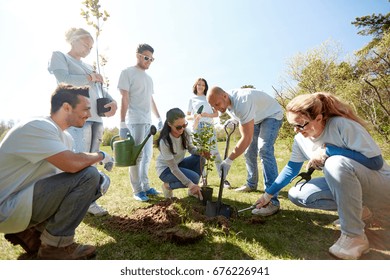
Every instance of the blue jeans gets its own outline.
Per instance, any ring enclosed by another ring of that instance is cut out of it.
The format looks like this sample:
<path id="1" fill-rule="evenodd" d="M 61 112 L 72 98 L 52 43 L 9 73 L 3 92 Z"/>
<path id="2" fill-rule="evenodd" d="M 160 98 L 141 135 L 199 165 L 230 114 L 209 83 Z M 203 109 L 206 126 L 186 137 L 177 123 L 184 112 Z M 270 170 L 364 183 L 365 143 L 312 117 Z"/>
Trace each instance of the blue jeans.
<path id="1" fill-rule="evenodd" d="M 363 235 L 365 225 L 361 218 L 362 210 L 363 205 L 384 213 L 388 213 L 390 197 L 390 174 L 369 169 L 354 160 L 341 156 L 331 156 L 326 161 L 323 169 L 324 173 L 324 177 L 311 179 L 300 191 L 300 186 L 290 188 L 289 193 L 289 199 L 295 204 L 302 207 L 329 210 L 337 210 L 339 215 L 341 230 L 343 233 L 351 236 L 358 236 Z"/>
<path id="2" fill-rule="evenodd" d="M 133 194 L 137 194 L 141 192 L 146 192 L 151 188 L 149 184 L 148 172 L 153 153 L 153 137 L 150 137 L 142 149 L 136 161 L 136 165 L 129 167 L 130 180 L 133 190 Z M 142 143 L 149 133 L 151 125 L 149 124 L 127 124 L 131 134 L 135 141 L 135 145 L 139 145 Z"/>
<path id="3" fill-rule="evenodd" d="M 267 118 L 260 123 L 254 125 L 254 131 L 252 141 L 251 143 L 245 152 L 246 165 L 247 169 L 247 180 L 246 185 L 255 190 L 257 189 L 259 176 L 258 173 L 258 165 L 257 158 L 259 155 L 262 165 L 265 192 L 269 188 L 278 176 L 278 169 L 276 160 L 274 154 L 274 145 L 278 135 L 279 130 L 282 124 L 282 120 L 278 120 L 273 118 Z M 271 200 L 274 205 L 279 206 L 279 201 L 277 198 L 278 193 L 277 192 Z"/>
<path id="4" fill-rule="evenodd" d="M 201 176 L 200 161 L 201 157 L 197 155 L 192 155 L 185 158 L 177 165 L 183 174 L 195 184 L 198 184 Z M 166 168 L 160 175 L 159 177 L 164 183 L 168 183 L 171 189 L 185 188 L 188 186 L 183 185 L 177 178 L 177 177 L 172 174 L 170 168 Z"/>
<path id="5" fill-rule="evenodd" d="M 99 148 L 102 141 L 103 131 L 104 133 L 103 123 L 90 121 L 87 121 L 82 128 L 73 127 L 69 127 L 67 130 L 71 135 L 74 140 L 73 146 L 73 150 L 77 153 L 82 152 L 98 152 Z"/>
<path id="6" fill-rule="evenodd" d="M 29 227 L 45 224 L 45 229 L 41 236 L 41 240 L 46 244 L 57 247 L 64 247 L 73 243 L 75 230 L 81 222 L 86 214 L 90 204 L 101 196 L 99 183 L 100 175 L 97 169 L 91 166 L 84 169 L 76 173 L 67 173 L 63 172 L 37 181 L 34 186 L 32 215 Z"/>

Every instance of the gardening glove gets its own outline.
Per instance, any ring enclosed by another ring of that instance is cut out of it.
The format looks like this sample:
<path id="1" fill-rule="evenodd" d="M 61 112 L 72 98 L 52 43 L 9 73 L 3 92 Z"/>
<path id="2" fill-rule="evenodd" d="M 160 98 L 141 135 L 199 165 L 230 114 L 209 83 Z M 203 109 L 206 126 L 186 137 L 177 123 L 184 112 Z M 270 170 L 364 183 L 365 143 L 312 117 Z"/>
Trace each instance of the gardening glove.
<path id="1" fill-rule="evenodd" d="M 157 130 L 160 131 L 161 131 L 163 127 L 163 123 L 161 118 L 158 119 Z"/>
<path id="2" fill-rule="evenodd" d="M 266 192 L 256 201 L 255 206 L 256 204 L 256 208 L 261 208 L 268 204 L 273 196 L 274 195 L 271 195 Z"/>
<path id="3" fill-rule="evenodd" d="M 226 127 L 231 130 L 238 126 L 239 124 L 238 120 L 237 120 L 233 118 L 230 118 L 232 119 L 227 120 L 225 124 L 225 128 Z"/>
<path id="4" fill-rule="evenodd" d="M 127 135 L 130 135 L 130 131 L 127 126 L 125 122 L 121 122 L 120 125 L 120 138 L 125 139 L 129 138 L 128 137 Z"/>
<path id="5" fill-rule="evenodd" d="M 103 157 L 102 161 L 99 163 L 102 165 L 104 165 L 104 169 L 108 170 L 106 171 L 111 171 L 113 167 L 114 163 L 114 161 L 113 157 L 112 157 L 108 154 L 102 151 L 99 151 L 99 153 L 102 153 Z"/>
<path id="6" fill-rule="evenodd" d="M 325 145 L 321 145 L 323 146 L 318 147 L 314 150 L 306 167 L 308 170 L 311 166 L 312 167 L 317 170 L 322 170 L 323 167 L 328 156 L 326 153 Z"/>
<path id="7" fill-rule="evenodd" d="M 228 158 L 224 159 L 226 160 L 223 160 L 220 166 L 220 168 L 224 175 L 224 179 L 226 178 L 230 169 L 231 165 L 233 161 Z"/>

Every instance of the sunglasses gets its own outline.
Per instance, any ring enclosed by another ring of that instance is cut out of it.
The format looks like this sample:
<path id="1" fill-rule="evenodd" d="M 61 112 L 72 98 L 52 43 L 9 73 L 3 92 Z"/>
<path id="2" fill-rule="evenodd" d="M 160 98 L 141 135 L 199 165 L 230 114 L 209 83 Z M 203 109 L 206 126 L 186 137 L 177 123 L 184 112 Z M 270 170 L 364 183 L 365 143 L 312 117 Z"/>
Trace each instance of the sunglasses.
<path id="1" fill-rule="evenodd" d="M 155 59 L 153 57 L 149 57 L 145 55 L 141 54 L 138 54 L 141 56 L 141 58 L 142 56 L 145 61 L 149 61 L 149 59 L 152 63 Z"/>
<path id="2" fill-rule="evenodd" d="M 187 121 L 184 125 L 176 126 L 175 128 L 176 130 L 180 130 L 186 128 L 188 124 L 188 123 Z"/>
<path id="3" fill-rule="evenodd" d="M 300 131 L 304 130 L 304 128 L 311 122 L 306 122 L 306 123 L 302 125 L 296 124 L 292 124 L 293 127 L 298 129 Z"/>

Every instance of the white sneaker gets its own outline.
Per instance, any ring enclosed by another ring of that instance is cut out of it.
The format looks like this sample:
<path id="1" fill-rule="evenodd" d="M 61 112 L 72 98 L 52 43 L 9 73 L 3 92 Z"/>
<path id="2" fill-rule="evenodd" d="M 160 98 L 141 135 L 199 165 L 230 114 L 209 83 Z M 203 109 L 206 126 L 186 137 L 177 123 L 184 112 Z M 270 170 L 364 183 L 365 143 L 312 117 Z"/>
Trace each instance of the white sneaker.
<path id="1" fill-rule="evenodd" d="M 368 207 L 364 206 L 363 205 L 362 211 L 361 218 L 363 221 L 367 221 L 368 220 L 372 217 L 372 213 Z M 332 224 L 338 229 L 340 229 L 341 228 L 340 221 L 338 218 L 337 220 L 335 220 Z"/>
<path id="2" fill-rule="evenodd" d="M 103 216 L 108 214 L 108 211 L 103 208 L 100 206 L 95 202 L 93 202 L 89 207 L 87 212 L 95 216 Z"/>
<path id="3" fill-rule="evenodd" d="M 275 205 L 271 203 L 268 203 L 267 205 L 261 208 L 256 208 L 252 210 L 252 214 L 256 215 L 265 216 L 269 216 L 275 214 L 280 208 L 280 207 Z"/>
<path id="4" fill-rule="evenodd" d="M 246 185 L 244 185 L 234 190 L 237 192 L 249 192 L 256 191 L 250 187 Z"/>
<path id="5" fill-rule="evenodd" d="M 168 183 L 163 183 L 162 188 L 163 194 L 165 198 L 171 198 L 173 197 L 173 193 L 172 188 L 171 190 Z"/>
<path id="6" fill-rule="evenodd" d="M 369 243 L 367 238 L 365 234 L 361 236 L 354 237 L 350 237 L 346 234 L 342 233 L 340 237 L 335 244 L 330 247 L 329 250 L 330 253 L 338 258 L 348 260 L 355 260 L 361 257 L 361 255 L 369 251 Z"/>

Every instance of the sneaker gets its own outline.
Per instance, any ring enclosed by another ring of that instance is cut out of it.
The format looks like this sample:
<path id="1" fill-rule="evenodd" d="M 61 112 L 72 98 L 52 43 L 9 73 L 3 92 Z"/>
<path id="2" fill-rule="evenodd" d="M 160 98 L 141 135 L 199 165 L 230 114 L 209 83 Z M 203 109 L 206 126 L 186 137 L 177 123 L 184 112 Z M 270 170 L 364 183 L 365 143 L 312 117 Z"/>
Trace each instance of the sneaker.
<path id="1" fill-rule="evenodd" d="M 361 236 L 354 237 L 350 237 L 346 234 L 342 233 L 340 237 L 334 245 L 329 248 L 329 252 L 336 257 L 341 259 L 350 260 L 355 260 L 361 257 L 361 255 L 369 251 L 369 243 L 367 238 L 365 234 Z"/>
<path id="2" fill-rule="evenodd" d="M 230 188 L 231 186 L 230 182 L 228 180 L 224 180 L 224 188 Z"/>
<path id="3" fill-rule="evenodd" d="M 361 218 L 364 222 L 365 221 L 369 220 L 372 216 L 372 213 L 368 207 L 364 206 L 363 205 Z M 340 229 L 341 228 L 340 221 L 338 218 L 337 220 L 335 220 L 332 224 L 338 229 Z"/>
<path id="4" fill-rule="evenodd" d="M 252 214 L 256 215 L 265 216 L 269 216 L 274 214 L 279 211 L 280 207 L 275 205 L 272 203 L 268 203 L 267 205 L 261 208 L 256 208 L 252 210 Z"/>
<path id="5" fill-rule="evenodd" d="M 254 189 L 246 185 L 244 185 L 234 190 L 237 192 L 250 192 L 255 191 Z"/>
<path id="6" fill-rule="evenodd" d="M 110 185 L 110 179 L 107 175 L 102 172 L 98 172 L 100 173 L 100 182 L 99 180 L 100 190 L 101 194 L 104 195 L 107 191 Z"/>
<path id="7" fill-rule="evenodd" d="M 40 232 L 33 227 L 34 228 L 30 228 L 18 233 L 9 234 L 5 234 L 4 236 L 7 241 L 14 245 L 19 245 L 29 254 L 33 254 L 37 253 L 41 244 L 40 235 L 41 237 L 41 232 Z"/>
<path id="8" fill-rule="evenodd" d="M 173 197 L 173 193 L 172 188 L 171 190 L 168 183 L 163 183 L 162 188 L 163 194 L 165 198 L 171 198 Z"/>
<path id="9" fill-rule="evenodd" d="M 147 197 L 145 192 L 140 192 L 135 194 L 134 193 L 133 197 L 135 200 L 145 202 L 149 200 L 149 198 Z"/>
<path id="10" fill-rule="evenodd" d="M 90 259 L 96 255 L 96 248 L 91 245 L 82 245 L 74 243 L 70 245 L 65 247 L 56 247 L 44 244 L 41 244 L 37 255 L 38 259 L 55 260 L 75 260 Z"/>
<path id="11" fill-rule="evenodd" d="M 89 207 L 87 212 L 95 216 L 103 216 L 108 214 L 108 211 L 103 208 L 96 203 L 96 201 L 92 203 L 91 204 Z"/>
<path id="12" fill-rule="evenodd" d="M 150 195 L 152 196 L 161 194 L 160 192 L 153 188 L 151 188 L 145 192 L 147 194 L 145 195 Z"/>

